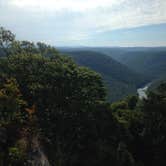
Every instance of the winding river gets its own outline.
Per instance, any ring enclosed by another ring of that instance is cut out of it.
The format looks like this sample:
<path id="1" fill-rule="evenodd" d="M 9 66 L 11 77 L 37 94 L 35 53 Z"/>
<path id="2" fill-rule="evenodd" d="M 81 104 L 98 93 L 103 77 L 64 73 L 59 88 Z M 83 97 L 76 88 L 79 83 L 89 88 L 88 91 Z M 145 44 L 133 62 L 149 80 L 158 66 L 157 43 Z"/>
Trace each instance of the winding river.
<path id="1" fill-rule="evenodd" d="M 151 84 L 152 83 L 149 83 L 144 86 L 144 87 L 137 89 L 137 93 L 138 93 L 140 99 L 144 99 L 145 98 L 146 99 L 147 98 L 147 94 L 146 93 L 148 89 Z"/>

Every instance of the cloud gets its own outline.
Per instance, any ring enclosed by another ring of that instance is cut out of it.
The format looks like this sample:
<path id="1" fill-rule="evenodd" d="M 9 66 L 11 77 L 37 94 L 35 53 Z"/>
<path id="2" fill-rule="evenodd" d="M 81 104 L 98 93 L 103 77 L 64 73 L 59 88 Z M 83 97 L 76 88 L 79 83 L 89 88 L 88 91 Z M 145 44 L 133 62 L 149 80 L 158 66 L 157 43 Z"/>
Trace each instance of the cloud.
<path id="1" fill-rule="evenodd" d="M 108 6 L 104 8 L 98 8 L 95 10 L 88 11 L 85 13 L 83 13 L 82 17 L 78 19 L 80 19 L 80 23 L 83 23 L 79 26 L 85 25 L 89 28 L 96 29 L 97 32 L 106 31 L 117 29 L 126 28 L 130 28 L 142 26 L 146 25 L 157 24 L 166 23 L 166 1 L 164 0 L 150 0 L 152 1 L 146 0 L 127 0 L 124 2 L 111 7 Z"/>
<path id="2" fill-rule="evenodd" d="M 37 40 L 47 41 L 53 44 L 56 43 L 60 44 L 67 43 L 83 43 L 84 41 L 93 39 L 101 33 L 106 32 L 110 32 L 117 29 L 121 29 L 138 27 L 148 25 L 166 23 L 166 0 L 46 0 L 0 0 L 0 21 L 2 25 L 14 31 L 20 39 Z M 111 41 L 111 34 L 110 39 Z"/>
<path id="3" fill-rule="evenodd" d="M 120 4 L 123 0 L 87 0 L 46 0 L 40 0 L 36 1 L 32 0 L 11 0 L 11 4 L 21 8 L 27 7 L 31 7 L 31 10 L 54 10 L 59 11 L 63 10 L 76 11 L 80 12 L 81 11 L 89 10 L 94 9 L 100 7 L 112 6 L 116 4 Z"/>

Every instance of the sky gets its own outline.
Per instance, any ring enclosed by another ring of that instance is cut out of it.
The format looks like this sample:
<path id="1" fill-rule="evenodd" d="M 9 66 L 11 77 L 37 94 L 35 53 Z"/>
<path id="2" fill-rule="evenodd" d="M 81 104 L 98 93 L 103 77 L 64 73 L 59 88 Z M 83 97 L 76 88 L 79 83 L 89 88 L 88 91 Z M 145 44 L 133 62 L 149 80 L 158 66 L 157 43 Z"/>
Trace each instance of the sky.
<path id="1" fill-rule="evenodd" d="M 18 40 L 28 40 L 36 42 L 39 41 L 45 42 L 52 45 L 59 46 L 126 46 L 124 47 L 146 46 L 150 47 L 157 46 L 166 46 L 166 0 L 35 0 L 0 0 L 0 25 L 12 31 Z"/>

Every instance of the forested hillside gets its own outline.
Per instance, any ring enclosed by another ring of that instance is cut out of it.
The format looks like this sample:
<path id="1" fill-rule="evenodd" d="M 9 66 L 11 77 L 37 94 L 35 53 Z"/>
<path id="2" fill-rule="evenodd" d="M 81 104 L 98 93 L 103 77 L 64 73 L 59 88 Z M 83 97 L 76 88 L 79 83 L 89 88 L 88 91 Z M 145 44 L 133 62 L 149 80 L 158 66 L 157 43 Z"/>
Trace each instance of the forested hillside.
<path id="1" fill-rule="evenodd" d="M 0 59 L 0 165 L 5 166 L 88 166 L 165 166 L 166 162 L 165 158 L 166 150 L 166 83 L 164 82 L 153 92 L 149 92 L 147 99 L 139 100 L 137 96 L 129 96 L 122 100 L 115 103 L 110 103 L 106 101 L 105 87 L 102 81 L 101 75 L 87 68 L 79 66 L 68 56 L 61 55 L 54 47 L 39 42 L 35 44 L 27 41 L 17 41 L 12 33 L 4 28 L 0 28 L 0 48 L 4 54 Z M 107 59 L 108 63 L 113 60 Z M 105 72 L 105 68 L 100 68 Z"/>
<path id="2" fill-rule="evenodd" d="M 122 64 L 126 66 L 131 70 L 134 72 L 140 73 L 140 74 L 145 76 L 149 81 L 160 78 L 164 76 L 165 78 L 166 68 L 166 47 L 156 47 L 152 48 L 146 47 L 101 47 L 83 47 L 69 48 L 66 47 L 62 48 L 58 48 L 61 50 L 67 52 L 87 51 L 93 51 L 104 54 L 111 57 L 112 58 Z"/>
<path id="3" fill-rule="evenodd" d="M 131 69 L 132 70 L 144 75 L 151 80 L 157 79 L 165 75 L 166 73 L 166 48 L 164 47 L 148 48 L 144 47 L 146 48 L 105 48 L 97 49 L 98 51 L 106 54 L 109 56 L 110 56 L 119 62 L 125 65 Z"/>
<path id="4" fill-rule="evenodd" d="M 79 50 L 81 51 L 63 52 L 71 56 L 77 63 L 77 64 L 88 67 L 101 74 L 102 77 L 106 84 L 108 93 L 108 100 L 111 101 L 116 101 L 123 98 L 124 97 L 131 94 L 136 94 L 136 92 L 137 88 L 144 84 L 147 80 L 144 76 L 135 72 L 134 72 L 124 65 L 116 61 L 110 57 L 101 53 L 92 51 L 83 51 Z"/>

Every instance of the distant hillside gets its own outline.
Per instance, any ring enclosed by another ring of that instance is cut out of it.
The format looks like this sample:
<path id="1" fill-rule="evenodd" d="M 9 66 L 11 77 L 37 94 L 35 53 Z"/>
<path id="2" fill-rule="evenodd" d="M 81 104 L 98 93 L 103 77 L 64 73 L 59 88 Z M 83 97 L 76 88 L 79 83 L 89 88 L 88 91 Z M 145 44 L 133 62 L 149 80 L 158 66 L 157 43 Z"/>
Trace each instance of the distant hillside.
<path id="1" fill-rule="evenodd" d="M 161 77 L 153 81 L 149 88 L 148 89 L 149 91 L 153 91 L 157 90 L 157 86 L 158 88 L 160 84 L 165 83 L 166 83 L 166 72 L 165 75 L 164 75 Z"/>
<path id="2" fill-rule="evenodd" d="M 79 50 L 81 51 L 76 51 L 62 52 L 69 55 L 74 58 L 74 59 L 79 65 L 86 66 L 92 69 L 101 74 L 107 86 L 108 90 L 108 97 L 110 101 L 114 101 L 122 98 L 126 96 L 126 95 L 133 94 L 136 92 L 137 87 L 141 86 L 144 82 L 144 81 L 143 77 L 135 72 L 134 72 L 124 65 L 121 64 L 115 60 L 108 56 L 101 53 L 90 51 L 83 51 Z"/>
<path id="3" fill-rule="evenodd" d="M 87 50 L 99 52 L 107 55 L 111 57 L 115 60 L 125 65 L 132 70 L 136 72 L 147 76 L 145 77 L 150 81 L 161 78 L 162 76 L 166 74 L 166 47 L 151 47 L 153 48 L 147 47 L 101 47 L 85 47 L 79 48 L 81 47 L 71 48 L 66 48 L 68 47 L 62 49 L 66 50 L 70 51 L 70 50 L 74 51 L 82 50 L 86 51 Z"/>
<path id="4" fill-rule="evenodd" d="M 160 47 L 156 48 L 98 48 L 97 51 L 104 53 L 110 56 L 121 63 L 127 66 L 131 69 L 141 74 L 143 74 L 147 76 L 150 80 L 152 80 L 160 78 L 164 75 L 166 74 L 166 48 L 164 47 Z"/>

